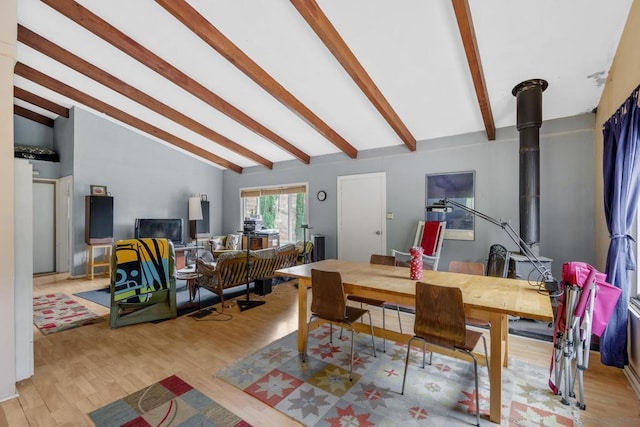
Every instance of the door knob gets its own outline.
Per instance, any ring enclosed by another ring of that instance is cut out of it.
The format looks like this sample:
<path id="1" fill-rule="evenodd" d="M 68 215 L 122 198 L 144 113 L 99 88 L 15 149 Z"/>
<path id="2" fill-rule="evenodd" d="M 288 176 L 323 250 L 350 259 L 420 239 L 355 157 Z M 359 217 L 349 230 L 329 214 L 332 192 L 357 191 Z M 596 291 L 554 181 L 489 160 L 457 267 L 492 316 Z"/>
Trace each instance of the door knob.
<path id="1" fill-rule="evenodd" d="M 381 231 L 376 231 L 375 235 L 376 234 L 377 235 L 381 235 L 382 234 Z"/>

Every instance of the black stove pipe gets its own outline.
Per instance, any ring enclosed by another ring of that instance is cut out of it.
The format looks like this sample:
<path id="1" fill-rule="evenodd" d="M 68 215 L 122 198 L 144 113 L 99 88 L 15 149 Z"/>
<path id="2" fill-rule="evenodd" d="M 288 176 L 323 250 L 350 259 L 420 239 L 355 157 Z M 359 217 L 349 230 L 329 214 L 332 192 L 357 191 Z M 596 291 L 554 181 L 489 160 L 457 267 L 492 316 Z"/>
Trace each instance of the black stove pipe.
<path id="1" fill-rule="evenodd" d="M 520 83 L 513 88 L 512 93 L 517 98 L 517 129 L 519 133 L 519 166 L 520 170 L 519 179 L 519 199 L 520 235 L 522 239 L 537 256 L 539 252 L 540 228 L 540 204 L 539 129 L 542 124 L 542 92 L 547 88 L 548 84 L 544 79 L 532 79 Z"/>

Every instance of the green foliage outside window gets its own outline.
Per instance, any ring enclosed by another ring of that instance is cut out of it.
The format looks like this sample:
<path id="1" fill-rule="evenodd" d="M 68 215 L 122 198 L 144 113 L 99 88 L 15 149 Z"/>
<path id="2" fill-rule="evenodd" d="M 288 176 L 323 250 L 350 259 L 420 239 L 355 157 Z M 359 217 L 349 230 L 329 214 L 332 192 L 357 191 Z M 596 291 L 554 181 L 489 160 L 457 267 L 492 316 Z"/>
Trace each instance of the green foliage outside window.
<path id="1" fill-rule="evenodd" d="M 304 231 L 301 227 L 304 221 L 304 213 L 305 209 L 304 204 L 304 194 L 299 192 L 296 196 L 296 202 L 295 209 L 296 207 L 295 220 L 295 230 L 296 240 L 303 240 L 303 231 Z"/>
<path id="2" fill-rule="evenodd" d="M 280 236 L 280 242 L 293 242 L 303 240 L 304 236 L 302 226 L 305 222 L 305 205 L 306 195 L 303 191 L 302 193 L 287 193 L 268 195 L 242 197 L 242 217 L 245 218 L 256 215 L 260 215 L 262 220 L 262 227 L 266 228 L 279 230 Z"/>
<path id="3" fill-rule="evenodd" d="M 275 220 L 277 211 L 278 197 L 274 195 L 267 196 L 260 196 L 260 210 L 262 217 L 264 227 L 271 229 L 275 228 Z"/>

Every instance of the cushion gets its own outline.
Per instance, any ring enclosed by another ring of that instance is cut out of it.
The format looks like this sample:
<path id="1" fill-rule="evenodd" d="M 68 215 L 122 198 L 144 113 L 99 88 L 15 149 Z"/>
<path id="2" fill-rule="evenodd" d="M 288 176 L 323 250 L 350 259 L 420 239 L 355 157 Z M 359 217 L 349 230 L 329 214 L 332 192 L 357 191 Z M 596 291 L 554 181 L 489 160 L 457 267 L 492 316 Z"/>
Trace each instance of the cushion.
<path id="1" fill-rule="evenodd" d="M 237 258 L 246 257 L 246 252 L 237 250 L 238 251 L 231 250 L 230 251 L 224 252 L 217 257 L 216 265 L 227 259 L 233 259 Z"/>
<path id="2" fill-rule="evenodd" d="M 302 241 L 298 241 L 295 243 L 295 247 L 301 255 L 303 252 L 303 243 Z M 306 252 L 309 253 L 311 252 L 313 245 L 312 241 L 307 241 L 306 244 Z"/>
<path id="3" fill-rule="evenodd" d="M 281 246 L 276 249 L 276 252 L 279 253 L 285 252 L 296 248 L 295 244 L 292 243 L 288 243 Z M 300 247 L 300 251 L 302 247 L 302 245 L 301 244 Z"/>
<path id="4" fill-rule="evenodd" d="M 225 249 L 230 250 L 238 250 L 240 245 L 240 235 L 234 234 L 229 234 L 227 237 L 226 242 Z"/>
<path id="5" fill-rule="evenodd" d="M 275 257 L 276 253 L 276 249 L 274 248 L 266 248 L 257 250 L 253 251 L 250 251 L 250 254 L 258 258 L 268 259 L 273 258 Z"/>
<path id="6" fill-rule="evenodd" d="M 223 236 L 215 236 L 211 238 L 209 242 L 210 242 L 211 250 L 213 251 L 225 249 L 224 238 Z"/>

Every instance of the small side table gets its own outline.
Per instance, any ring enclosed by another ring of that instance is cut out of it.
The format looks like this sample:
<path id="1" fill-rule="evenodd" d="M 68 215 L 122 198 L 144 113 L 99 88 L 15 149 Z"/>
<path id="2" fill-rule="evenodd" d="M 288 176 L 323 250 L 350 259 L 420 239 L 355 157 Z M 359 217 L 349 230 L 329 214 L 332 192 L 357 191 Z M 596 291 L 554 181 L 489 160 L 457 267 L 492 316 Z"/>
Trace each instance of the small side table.
<path id="1" fill-rule="evenodd" d="M 176 275 L 176 279 L 186 280 L 187 288 L 189 295 L 189 303 L 191 307 L 193 304 L 193 300 L 195 295 L 196 287 L 195 281 L 203 275 L 195 272 L 195 267 L 185 267 L 185 268 L 177 270 Z"/>
<path id="2" fill-rule="evenodd" d="M 86 244 L 86 265 L 85 272 L 87 278 L 94 279 L 94 273 L 96 268 L 103 268 L 103 272 L 104 276 L 110 277 L 111 271 L 110 266 L 110 262 L 112 250 L 112 244 L 94 244 L 92 245 Z M 102 250 L 102 256 L 96 259 L 96 250 Z"/>

